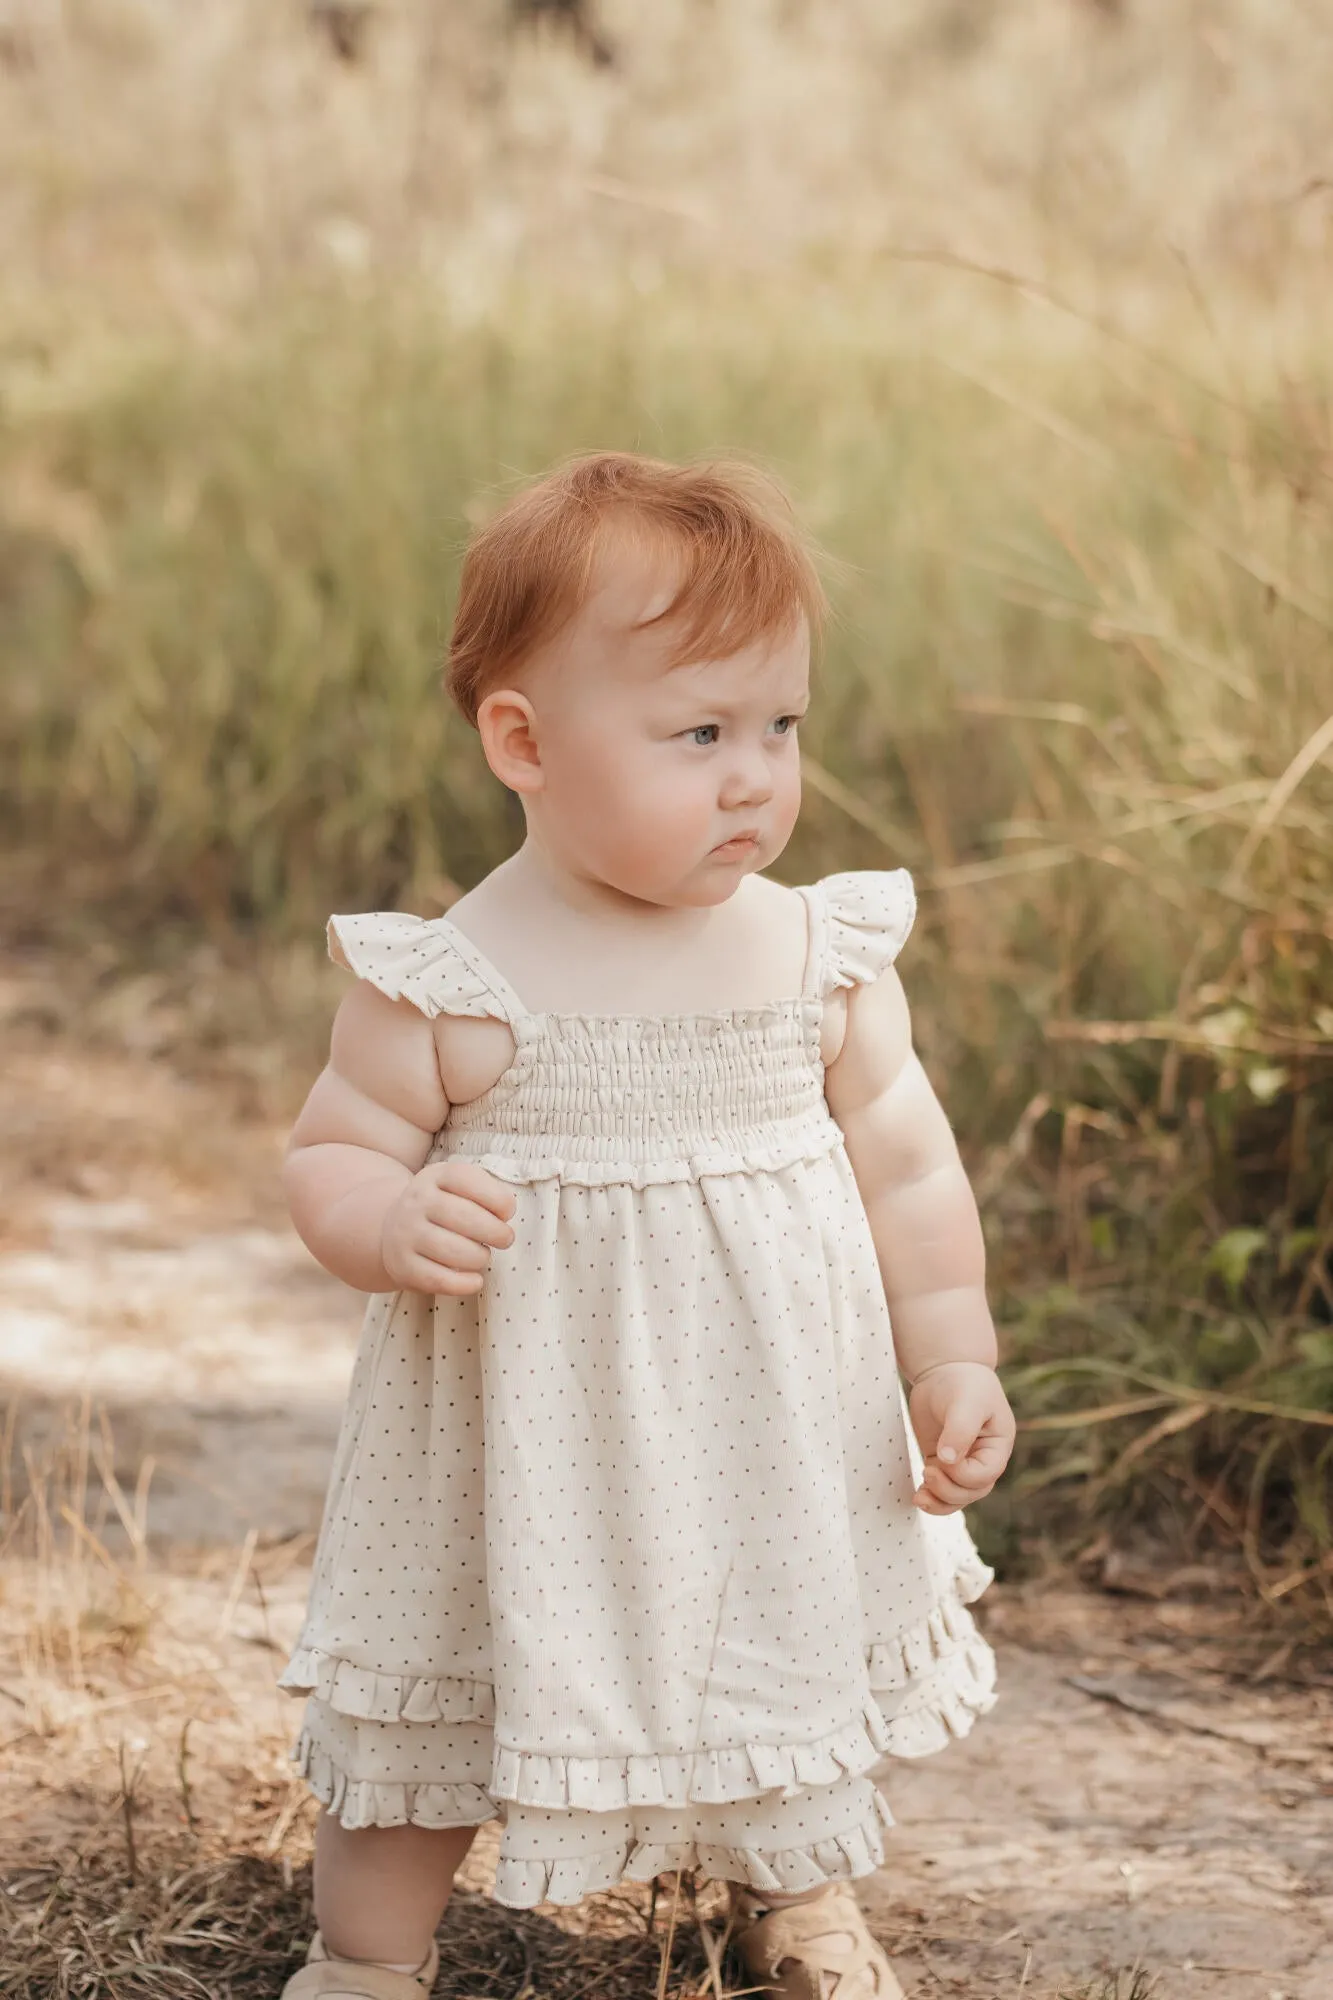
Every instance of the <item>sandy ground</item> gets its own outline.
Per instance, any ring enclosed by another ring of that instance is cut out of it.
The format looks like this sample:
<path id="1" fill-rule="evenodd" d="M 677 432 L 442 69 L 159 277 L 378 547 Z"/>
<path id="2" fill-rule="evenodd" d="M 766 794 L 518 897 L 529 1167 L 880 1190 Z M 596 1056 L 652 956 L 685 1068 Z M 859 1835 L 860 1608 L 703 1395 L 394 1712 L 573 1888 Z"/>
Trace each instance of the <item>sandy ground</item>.
<path id="1" fill-rule="evenodd" d="M 16 1492 L 22 1494 L 21 1445 L 40 1463 L 85 1411 L 131 1516 L 140 1507 L 149 1535 L 132 1588 L 161 1606 L 172 1695 L 196 1683 L 193 1810 L 208 1810 L 209 1730 L 224 1766 L 242 1729 L 266 1746 L 274 1798 L 286 1798 L 281 1749 L 295 1716 L 271 1684 L 297 1619 L 361 1303 L 314 1266 L 281 1217 L 276 1181 L 280 1127 L 239 1118 L 231 1096 L 143 1057 L 89 1053 L 63 1038 L 19 1035 L 0 1090 L 9 1146 L 0 1257 L 0 1394 L 10 1407 Z M 884 1781 L 899 1824 L 887 1865 L 861 1892 L 913 1996 L 1071 1993 L 1095 1974 L 1149 1970 L 1155 1994 L 1191 2000 L 1329 2000 L 1333 1993 L 1333 1675 L 1320 1687 L 1286 1680 L 1281 1652 L 1245 1679 L 1225 1670 L 1234 1611 L 1049 1588 L 995 1589 L 983 1612 L 1002 1659 L 1003 1699 L 970 1740 L 938 1758 L 893 1767 Z M 11 1865 L 74 1836 L 71 1821 L 94 1800 L 52 1780 L 44 1727 L 9 1739 L 18 1782 L 0 1816 L 0 1852 Z M 48 1704 L 52 1729 L 90 1729 L 106 1754 L 106 1710 L 138 1715 L 137 1754 L 177 1770 L 179 1750 L 155 1741 L 152 1695 L 103 1675 L 93 1701 Z M 34 1579 L 11 1558 L 6 1639 L 11 1654 Z M 485 1890 L 498 1829 L 480 1835 L 465 1879 Z M 109 1549 L 124 1532 L 105 1498 L 98 1527 Z"/>

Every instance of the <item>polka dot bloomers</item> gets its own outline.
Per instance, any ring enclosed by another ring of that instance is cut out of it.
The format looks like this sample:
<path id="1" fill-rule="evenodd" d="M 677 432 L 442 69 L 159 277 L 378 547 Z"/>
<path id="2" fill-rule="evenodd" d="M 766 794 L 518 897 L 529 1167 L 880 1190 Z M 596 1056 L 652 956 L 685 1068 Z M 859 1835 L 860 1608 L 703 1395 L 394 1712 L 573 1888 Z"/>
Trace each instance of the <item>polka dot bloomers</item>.
<path id="1" fill-rule="evenodd" d="M 994 1702 L 994 1660 L 965 1607 L 991 1580 L 959 1516 L 927 1517 L 911 1503 L 921 1461 L 909 1432 L 870 1226 L 821 1082 L 820 1022 L 827 994 L 873 978 L 897 956 L 915 912 L 905 871 L 837 874 L 803 889 L 811 935 L 802 994 L 752 1009 L 670 1018 L 531 1013 L 449 919 L 376 914 L 331 919 L 331 949 L 352 971 L 423 1010 L 504 1019 L 518 1043 L 514 1063 L 489 1091 L 452 1111 L 431 1156 L 475 1159 L 516 1189 L 515 1239 L 469 1300 L 400 1292 L 370 1299 L 330 1485 L 307 1617 L 282 1685 L 309 1695 L 296 1756 L 314 1792 L 347 1826 L 503 1824 L 494 1896 L 508 1906 L 575 1902 L 588 1892 L 684 1866 L 771 1890 L 798 1890 L 877 1868 L 890 1813 L 871 1771 L 887 1755 L 914 1757 L 940 1749 Z"/>

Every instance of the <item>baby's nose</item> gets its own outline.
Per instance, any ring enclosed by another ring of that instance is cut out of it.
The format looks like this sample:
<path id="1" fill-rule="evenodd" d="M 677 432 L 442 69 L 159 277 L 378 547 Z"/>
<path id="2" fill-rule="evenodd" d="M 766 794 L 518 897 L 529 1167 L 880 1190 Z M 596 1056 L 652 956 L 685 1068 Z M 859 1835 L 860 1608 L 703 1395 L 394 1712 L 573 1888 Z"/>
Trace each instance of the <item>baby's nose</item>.
<path id="1" fill-rule="evenodd" d="M 738 761 L 729 768 L 719 794 L 720 802 L 724 808 L 737 808 L 764 804 L 773 794 L 773 777 L 766 758 L 761 753 Z"/>

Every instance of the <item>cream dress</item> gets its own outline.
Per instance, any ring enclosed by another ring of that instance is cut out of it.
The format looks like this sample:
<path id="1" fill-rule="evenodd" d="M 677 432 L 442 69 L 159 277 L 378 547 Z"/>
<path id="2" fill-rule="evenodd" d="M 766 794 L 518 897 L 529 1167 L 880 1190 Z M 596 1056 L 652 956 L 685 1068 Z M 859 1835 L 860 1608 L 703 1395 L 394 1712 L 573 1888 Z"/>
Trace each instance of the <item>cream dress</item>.
<path id="1" fill-rule="evenodd" d="M 909 1433 L 871 1229 L 823 1085 L 819 1030 L 826 995 L 877 976 L 896 956 L 914 917 L 910 878 L 898 871 L 841 873 L 804 888 L 810 941 L 802 993 L 757 1007 L 673 1018 L 532 1013 L 450 920 L 380 913 L 331 919 L 335 956 L 383 991 L 434 1015 L 492 1016 L 510 1024 L 517 1055 L 495 1086 L 451 1112 L 430 1156 L 476 1160 L 515 1188 L 514 1239 L 467 1301 L 402 1292 L 370 1298 L 328 1496 L 306 1621 L 282 1684 L 309 1696 L 296 1756 L 315 1794 L 348 1826 L 503 1824 L 494 1896 L 508 1906 L 575 1902 L 589 1891 L 683 1867 L 769 1889 L 797 1890 L 876 1868 L 891 1815 L 872 1773 L 886 1755 L 917 1757 L 963 1734 L 994 1699 L 993 1658 L 965 1607 L 991 1581 L 959 1516 L 929 1518 L 911 1504 L 920 1461 Z"/>

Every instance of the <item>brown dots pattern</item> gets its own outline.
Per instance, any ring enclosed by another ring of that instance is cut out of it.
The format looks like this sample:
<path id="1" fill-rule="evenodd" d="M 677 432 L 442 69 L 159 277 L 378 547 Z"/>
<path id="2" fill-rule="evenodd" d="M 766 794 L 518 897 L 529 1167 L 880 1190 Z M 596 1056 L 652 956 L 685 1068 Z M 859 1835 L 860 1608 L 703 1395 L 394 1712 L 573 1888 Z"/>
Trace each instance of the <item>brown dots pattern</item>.
<path id="1" fill-rule="evenodd" d="M 811 939 L 802 991 L 763 1007 L 675 1018 L 532 1014 L 454 925 L 388 913 L 330 920 L 331 948 L 354 972 L 427 1011 L 491 1014 L 513 1027 L 516 1059 L 494 1089 L 451 1114 L 435 1153 L 476 1158 L 514 1185 L 516 1237 L 474 1300 L 391 1295 L 370 1300 L 329 1490 L 309 1608 L 284 1684 L 309 1696 L 297 1756 L 314 1790 L 348 1825 L 504 1823 L 496 1895 L 502 1902 L 574 1901 L 592 1889 L 682 1864 L 792 1891 L 879 1865 L 888 1811 L 871 1773 L 885 1755 L 920 1755 L 963 1733 L 992 1699 L 993 1662 L 965 1607 L 989 1579 L 958 1516 L 938 1522 L 910 1504 L 919 1462 L 908 1429 L 870 1225 L 823 1088 L 819 1025 L 829 992 L 878 975 L 904 943 L 915 906 L 905 873 L 862 871 L 804 887 Z"/>

